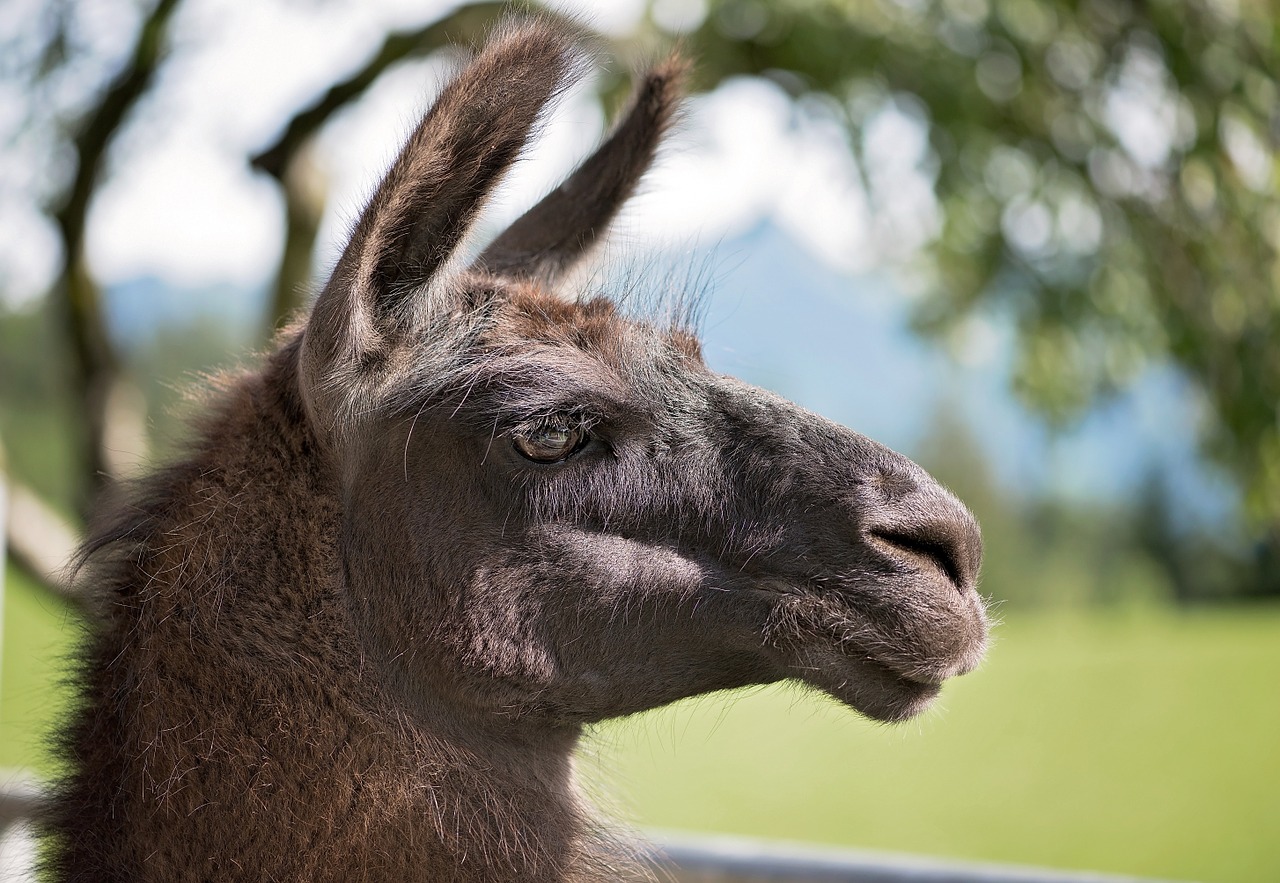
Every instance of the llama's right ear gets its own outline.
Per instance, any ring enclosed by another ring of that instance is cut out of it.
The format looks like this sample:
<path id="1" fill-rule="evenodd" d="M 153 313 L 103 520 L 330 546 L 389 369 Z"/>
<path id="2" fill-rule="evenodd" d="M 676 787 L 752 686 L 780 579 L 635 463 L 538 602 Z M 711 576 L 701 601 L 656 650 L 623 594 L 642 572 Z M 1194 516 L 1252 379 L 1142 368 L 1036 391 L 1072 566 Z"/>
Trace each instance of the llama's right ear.
<path id="1" fill-rule="evenodd" d="M 637 88 L 631 108 L 609 138 L 562 183 L 518 219 L 490 244 L 475 262 L 477 267 L 495 274 L 551 281 L 571 266 L 597 242 L 651 164 L 678 105 L 687 66 L 677 55 L 650 69 Z"/>
<path id="2" fill-rule="evenodd" d="M 500 29 L 470 63 L 443 90 L 381 182 L 355 226 L 352 236 L 312 311 L 305 335 L 305 368 L 315 382 L 332 370 L 341 372 L 379 361 L 420 311 L 419 299 L 448 286 L 431 285 L 465 234 L 488 193 L 521 151 L 544 106 L 578 73 L 584 59 L 566 28 L 537 18 Z"/>

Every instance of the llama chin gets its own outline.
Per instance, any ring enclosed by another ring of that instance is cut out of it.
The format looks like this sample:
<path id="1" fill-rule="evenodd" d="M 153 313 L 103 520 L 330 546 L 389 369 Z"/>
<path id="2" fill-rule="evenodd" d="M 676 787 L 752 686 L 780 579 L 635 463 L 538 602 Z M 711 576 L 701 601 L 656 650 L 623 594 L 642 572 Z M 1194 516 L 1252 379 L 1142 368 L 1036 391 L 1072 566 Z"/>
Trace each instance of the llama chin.
<path id="1" fill-rule="evenodd" d="M 584 725 L 714 690 L 802 678 L 872 717 L 896 721 L 921 711 L 947 678 L 973 668 L 985 647 L 986 617 L 976 586 L 982 539 L 969 511 L 908 458 L 776 396 L 708 370 L 689 324 L 630 316 L 608 297 L 566 298 L 555 287 L 597 241 L 648 167 L 677 105 L 684 65 L 670 60 L 648 72 L 615 132 L 564 182 L 496 238 L 468 268 L 451 260 L 490 191 L 517 157 L 546 106 L 583 71 L 583 56 L 563 29 L 536 18 L 502 28 L 442 92 L 374 193 L 308 317 L 284 333 L 260 368 L 225 381 L 182 458 L 137 483 L 100 520 L 81 557 L 101 613 L 83 649 L 79 707 L 61 738 L 68 771 L 44 821 L 52 880 L 556 881 L 617 879 L 611 863 L 626 850 L 603 842 L 573 782 L 572 755 Z"/>

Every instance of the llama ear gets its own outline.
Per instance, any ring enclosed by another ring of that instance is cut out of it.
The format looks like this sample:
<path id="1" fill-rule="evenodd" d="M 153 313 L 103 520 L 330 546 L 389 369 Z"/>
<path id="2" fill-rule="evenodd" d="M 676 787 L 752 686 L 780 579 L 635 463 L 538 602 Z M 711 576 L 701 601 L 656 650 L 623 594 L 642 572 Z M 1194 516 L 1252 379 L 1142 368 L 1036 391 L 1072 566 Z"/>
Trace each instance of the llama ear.
<path id="1" fill-rule="evenodd" d="M 408 327 L 418 312 L 420 298 L 444 287 L 422 288 L 432 282 L 460 242 L 490 190 L 517 157 L 543 109 L 579 73 L 585 59 L 568 30 L 537 18 L 502 28 L 444 90 L 418 126 L 372 196 L 311 315 L 307 330 L 308 360 L 315 369 L 341 361 L 363 363 L 385 351 L 390 333 Z"/>
<path id="2" fill-rule="evenodd" d="M 587 159 L 567 179 L 514 222 L 484 250 L 475 263 L 476 268 L 500 275 L 551 280 L 572 266 L 601 237 L 611 220 L 630 196 L 653 159 L 661 139 L 675 114 L 687 65 L 675 55 L 649 71 L 637 88 L 631 109 L 609 138 Z"/>

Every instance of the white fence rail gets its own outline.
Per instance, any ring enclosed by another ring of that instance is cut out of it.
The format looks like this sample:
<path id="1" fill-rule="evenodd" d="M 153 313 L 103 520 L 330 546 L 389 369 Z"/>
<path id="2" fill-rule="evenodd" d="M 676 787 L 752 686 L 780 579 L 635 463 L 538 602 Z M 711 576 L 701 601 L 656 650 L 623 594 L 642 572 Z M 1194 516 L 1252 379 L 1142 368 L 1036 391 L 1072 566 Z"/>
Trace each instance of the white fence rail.
<path id="1" fill-rule="evenodd" d="M 1014 866 L 943 861 L 895 854 L 769 843 L 744 838 L 669 836 L 658 834 L 653 837 L 661 845 L 656 862 L 675 883 L 1139 883 L 1139 878 Z"/>

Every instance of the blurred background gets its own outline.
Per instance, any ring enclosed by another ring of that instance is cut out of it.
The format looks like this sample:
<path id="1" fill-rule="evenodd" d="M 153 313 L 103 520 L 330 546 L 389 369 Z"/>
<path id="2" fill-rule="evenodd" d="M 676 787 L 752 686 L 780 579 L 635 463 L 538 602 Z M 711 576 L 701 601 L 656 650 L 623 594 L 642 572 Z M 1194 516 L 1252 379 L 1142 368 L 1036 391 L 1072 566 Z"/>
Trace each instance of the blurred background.
<path id="1" fill-rule="evenodd" d="M 961 495 L 982 520 L 987 550 L 983 587 L 1001 621 L 985 668 L 948 687 L 937 711 L 901 728 L 874 725 L 791 686 L 703 699 L 598 728 L 582 755 L 582 771 L 603 804 L 635 825 L 1219 882 L 1280 879 L 1280 30 L 1271 0 L 622 0 L 535 7 L 575 17 L 599 36 L 600 69 L 561 103 L 484 222 L 492 232 L 533 202 L 599 140 L 629 90 L 631 73 L 677 46 L 697 64 L 687 115 L 603 254 L 603 278 L 692 287 L 706 293 L 705 350 L 712 367 L 775 390 L 915 457 Z M 0 694 L 0 776 L 38 779 L 55 771 L 44 736 L 65 706 L 66 657 L 80 629 L 79 601 L 59 570 L 99 490 L 179 451 L 192 391 L 210 371 L 249 362 L 322 277 L 368 192 L 449 72 L 508 6 L 423 0 L 0 0 L 0 437 L 8 504 Z"/>

